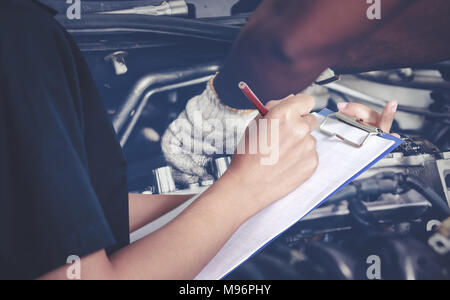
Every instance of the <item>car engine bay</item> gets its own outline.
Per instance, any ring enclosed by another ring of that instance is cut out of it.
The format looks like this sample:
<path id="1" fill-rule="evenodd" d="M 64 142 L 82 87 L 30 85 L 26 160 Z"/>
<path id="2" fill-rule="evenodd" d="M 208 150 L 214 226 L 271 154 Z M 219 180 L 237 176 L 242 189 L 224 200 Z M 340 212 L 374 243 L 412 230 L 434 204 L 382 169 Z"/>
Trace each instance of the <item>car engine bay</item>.
<path id="1" fill-rule="evenodd" d="M 255 280 L 278 279 L 367 279 L 366 271 L 373 255 L 379 256 L 385 267 L 382 274 L 382 279 L 450 279 L 450 109 L 450 61 L 419 68 L 407 68 L 341 76 L 340 80 L 324 86 L 314 111 L 327 108 L 336 112 L 338 103 L 351 101 L 365 104 L 378 109 L 391 100 L 399 100 L 399 112 L 393 128 L 405 141 L 403 145 L 290 229 L 232 273 L 226 279 L 248 279 Z M 136 193 L 163 194 L 167 193 L 196 194 L 213 184 L 213 180 L 186 186 L 176 186 L 161 150 L 161 138 L 168 126 L 180 114 L 188 100 L 202 92 L 209 79 L 219 72 L 234 40 L 259 1 L 217 0 L 168 1 L 174 6 L 161 6 L 161 0 L 147 1 L 82 1 L 82 19 L 69 21 L 65 16 L 67 5 L 60 1 L 42 0 L 60 12 L 58 19 L 68 30 L 84 53 L 119 138 L 128 162 L 129 190 Z M 216 181 L 225 171 L 233 157 L 214 157 L 209 164 Z M 138 7 L 148 7 L 143 15 Z"/>

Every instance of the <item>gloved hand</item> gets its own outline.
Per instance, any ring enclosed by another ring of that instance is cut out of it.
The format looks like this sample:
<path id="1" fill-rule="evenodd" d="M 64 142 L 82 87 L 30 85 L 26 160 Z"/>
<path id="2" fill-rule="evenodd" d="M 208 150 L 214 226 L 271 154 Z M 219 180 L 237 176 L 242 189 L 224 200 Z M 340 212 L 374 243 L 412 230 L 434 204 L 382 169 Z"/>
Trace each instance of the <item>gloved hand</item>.
<path id="1" fill-rule="evenodd" d="M 221 103 L 213 87 L 213 79 L 208 84 L 206 90 L 200 95 L 193 98 L 187 103 L 186 108 L 179 116 L 169 127 L 163 136 L 162 141 L 162 150 L 167 161 L 173 168 L 174 179 L 177 184 L 187 185 L 200 182 L 199 181 L 212 179 L 212 175 L 208 174 L 206 167 L 214 155 L 232 155 L 250 121 L 254 119 L 258 113 L 254 110 L 236 110 L 228 107 Z"/>
<path id="2" fill-rule="evenodd" d="M 207 172 L 207 166 L 214 156 L 233 155 L 235 149 L 249 124 L 259 113 L 255 110 L 236 110 L 223 104 L 215 92 L 212 79 L 208 84 L 205 91 L 200 95 L 193 98 L 188 102 L 186 108 L 169 127 L 162 138 L 162 151 L 167 161 L 173 168 L 173 174 L 176 183 L 185 186 L 214 178 Z M 313 85 L 304 92 L 317 98 L 328 97 L 327 89 L 317 85 Z M 326 70 L 317 81 L 327 79 L 335 75 L 331 70 Z"/>

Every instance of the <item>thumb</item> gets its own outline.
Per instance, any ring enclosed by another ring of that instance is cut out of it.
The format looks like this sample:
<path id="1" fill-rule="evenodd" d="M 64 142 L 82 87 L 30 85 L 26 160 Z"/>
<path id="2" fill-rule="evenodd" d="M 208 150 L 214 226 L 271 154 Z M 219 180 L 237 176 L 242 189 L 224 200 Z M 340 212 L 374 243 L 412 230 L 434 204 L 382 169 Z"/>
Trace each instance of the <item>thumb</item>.
<path id="1" fill-rule="evenodd" d="M 396 101 L 392 101 L 387 104 L 383 111 L 381 115 L 378 123 L 378 127 L 385 132 L 388 133 L 390 132 L 398 107 L 398 102 Z"/>

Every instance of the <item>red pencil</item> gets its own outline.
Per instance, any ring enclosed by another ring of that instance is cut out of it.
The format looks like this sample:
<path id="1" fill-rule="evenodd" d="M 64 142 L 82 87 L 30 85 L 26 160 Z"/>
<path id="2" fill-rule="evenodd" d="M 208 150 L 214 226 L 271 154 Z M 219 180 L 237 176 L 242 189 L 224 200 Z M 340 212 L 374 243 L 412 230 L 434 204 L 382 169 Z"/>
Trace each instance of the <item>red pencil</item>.
<path id="1" fill-rule="evenodd" d="M 258 110 L 262 116 L 265 116 L 269 111 L 262 103 L 259 99 L 255 94 L 245 82 L 240 82 L 239 85 L 239 87 L 243 93 L 255 106 Z"/>

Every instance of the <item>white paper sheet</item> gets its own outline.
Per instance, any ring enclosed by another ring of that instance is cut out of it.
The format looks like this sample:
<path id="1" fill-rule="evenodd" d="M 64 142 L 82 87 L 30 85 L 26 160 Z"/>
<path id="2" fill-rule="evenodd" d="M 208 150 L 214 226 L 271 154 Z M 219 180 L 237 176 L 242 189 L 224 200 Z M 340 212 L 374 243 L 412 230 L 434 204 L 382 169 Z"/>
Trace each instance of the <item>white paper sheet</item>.
<path id="1" fill-rule="evenodd" d="M 235 233 L 220 251 L 206 267 L 195 279 L 200 280 L 215 280 L 223 278 L 264 246 L 296 223 L 347 182 L 363 170 L 393 146 L 396 142 L 380 137 L 371 137 L 363 147 L 359 149 L 348 145 L 336 138 L 331 138 L 316 130 L 313 134 L 318 142 L 318 150 L 320 161 L 318 169 L 313 177 L 289 195 L 275 203 L 250 219 Z M 337 121 L 332 120 L 327 127 L 339 132 L 357 141 L 361 139 L 366 133 L 361 130 Z M 324 120 L 322 116 L 316 115 L 320 122 Z"/>

